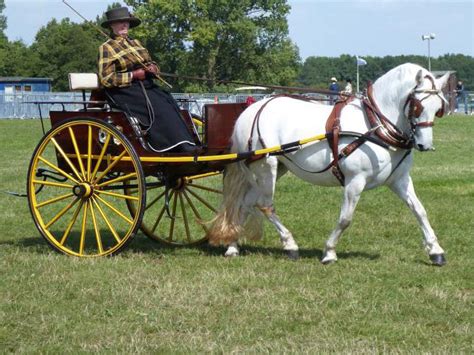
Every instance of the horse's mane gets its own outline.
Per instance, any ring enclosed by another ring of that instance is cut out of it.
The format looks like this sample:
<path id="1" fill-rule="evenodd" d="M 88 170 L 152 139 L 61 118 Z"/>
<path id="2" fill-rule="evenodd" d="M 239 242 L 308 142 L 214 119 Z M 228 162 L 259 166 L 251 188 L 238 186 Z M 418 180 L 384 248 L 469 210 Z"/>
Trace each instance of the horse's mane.
<path id="1" fill-rule="evenodd" d="M 429 72 L 425 69 L 419 65 L 411 63 L 406 63 L 398 66 L 392 69 L 382 76 L 375 81 L 374 85 L 374 89 L 379 90 L 386 90 L 393 96 L 400 96 L 405 94 L 413 88 L 416 84 L 416 75 L 421 69 L 424 75 L 429 74 Z"/>
<path id="2" fill-rule="evenodd" d="M 385 115 L 390 118 L 400 118 L 403 112 L 403 105 L 409 93 L 416 85 L 416 76 L 419 71 L 422 70 L 423 75 L 430 74 L 427 70 L 417 64 L 409 63 L 404 63 L 392 69 L 375 81 L 373 86 L 374 90 L 374 98 Z"/>

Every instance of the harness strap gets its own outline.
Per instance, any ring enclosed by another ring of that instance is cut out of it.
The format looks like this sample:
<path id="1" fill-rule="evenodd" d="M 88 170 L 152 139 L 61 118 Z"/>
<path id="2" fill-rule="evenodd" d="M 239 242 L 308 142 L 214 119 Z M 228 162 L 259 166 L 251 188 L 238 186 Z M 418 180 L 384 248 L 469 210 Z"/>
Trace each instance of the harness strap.
<path id="1" fill-rule="evenodd" d="M 355 98 L 353 96 L 343 100 L 337 101 L 326 122 L 326 131 L 328 135 L 328 144 L 333 154 L 333 159 L 327 168 L 331 167 L 331 171 L 341 184 L 343 187 L 344 185 L 345 177 L 339 165 L 339 154 L 338 150 L 340 133 L 341 129 L 340 122 L 340 117 L 342 109 Z"/>
<path id="2" fill-rule="evenodd" d="M 410 150 L 412 147 L 412 141 L 407 137 L 381 113 L 372 97 L 372 86 L 369 81 L 368 90 L 368 97 L 361 100 L 362 106 L 368 118 L 371 129 L 362 135 L 339 151 L 339 141 L 341 133 L 340 115 L 344 107 L 356 98 L 353 96 L 337 101 L 332 110 L 326 122 L 326 136 L 328 143 L 333 155 L 333 160 L 322 170 L 310 172 L 313 173 L 321 173 L 330 169 L 333 174 L 338 180 L 343 187 L 345 183 L 345 177 L 339 165 L 340 160 L 347 157 L 355 151 L 366 142 L 370 141 L 388 149 L 392 146 Z M 278 97 L 288 97 L 305 101 L 311 101 L 311 99 L 295 95 L 282 94 L 274 96 L 264 103 L 257 113 L 252 124 L 251 133 L 248 142 L 249 151 L 252 151 L 252 139 L 255 129 L 257 129 L 258 138 L 261 145 L 265 150 L 266 146 L 260 133 L 259 126 L 260 117 L 263 110 L 269 102 Z M 257 156 L 254 155 L 243 158 L 249 163 L 263 158 L 263 155 Z M 282 154 L 289 160 L 292 160 L 284 154 L 290 151 L 285 149 L 282 153 L 273 153 L 273 155 Z M 373 132 L 381 142 L 372 136 Z M 292 145 L 291 150 L 295 149 Z"/>
<path id="3" fill-rule="evenodd" d="M 252 149 L 252 140 L 255 129 L 259 122 L 261 114 L 262 113 L 264 108 L 268 105 L 269 102 L 274 100 L 277 96 L 272 96 L 268 101 L 263 104 L 257 112 L 255 116 L 253 121 L 251 130 L 250 135 L 248 139 L 248 150 L 251 151 Z M 264 142 L 262 137 L 261 136 L 259 128 L 257 130 L 258 135 L 258 139 L 263 148 L 266 148 L 265 142 Z"/>
<path id="4" fill-rule="evenodd" d="M 373 97 L 373 87 L 371 82 L 369 81 L 367 91 L 367 98 L 362 99 L 363 107 L 372 128 L 376 128 L 375 133 L 382 141 L 392 146 L 404 149 L 411 149 L 413 145 L 412 140 L 401 131 L 389 120 L 381 112 Z"/>

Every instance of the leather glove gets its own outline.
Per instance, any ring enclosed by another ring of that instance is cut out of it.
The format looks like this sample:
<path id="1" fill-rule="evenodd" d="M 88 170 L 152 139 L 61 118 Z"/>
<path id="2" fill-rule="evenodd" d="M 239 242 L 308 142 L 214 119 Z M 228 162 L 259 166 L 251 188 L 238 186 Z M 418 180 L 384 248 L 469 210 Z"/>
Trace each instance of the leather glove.
<path id="1" fill-rule="evenodd" d="M 145 80 L 146 76 L 146 74 L 145 70 L 140 68 L 132 71 L 132 80 Z"/>

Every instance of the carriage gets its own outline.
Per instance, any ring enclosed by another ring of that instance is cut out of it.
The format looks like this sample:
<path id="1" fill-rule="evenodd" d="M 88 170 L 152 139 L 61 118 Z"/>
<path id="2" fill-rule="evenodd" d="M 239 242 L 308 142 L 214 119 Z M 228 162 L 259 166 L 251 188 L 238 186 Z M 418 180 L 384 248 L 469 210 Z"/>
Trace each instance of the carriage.
<path id="1" fill-rule="evenodd" d="M 198 120 L 186 109 L 181 110 L 181 116 L 193 133 L 195 141 L 201 148 L 194 156 L 187 156 L 182 153 L 158 153 L 148 150 L 142 130 L 137 120 L 124 112 L 110 108 L 105 101 L 97 100 L 98 80 L 95 73 L 69 74 L 70 90 L 81 90 L 84 97 L 79 110 L 67 110 L 64 102 L 54 102 L 62 105 L 60 110 L 50 111 L 51 129 L 45 133 L 35 150 L 29 167 L 27 184 L 29 205 L 35 224 L 42 235 L 54 249 L 65 254 L 83 257 L 112 255 L 120 252 L 132 239 L 139 229 L 153 240 L 172 245 L 196 245 L 206 241 L 206 222 L 212 218 L 220 202 L 222 173 L 225 165 L 236 157 L 229 153 L 229 142 L 235 120 L 246 107 L 243 103 L 206 104 L 202 119 Z M 92 91 L 90 99 L 86 100 L 85 91 Z M 35 102 L 40 105 L 45 102 Z"/>
<path id="2" fill-rule="evenodd" d="M 433 263 L 440 266 L 446 264 L 444 253 L 428 220 L 426 211 L 416 195 L 410 173 L 413 161 L 412 148 L 422 151 L 433 151 L 433 127 L 435 117 L 443 117 L 446 100 L 442 92 L 449 76 L 437 78 L 417 64 L 405 63 L 391 70 L 367 86 L 367 95 L 351 96 L 338 100 L 334 106 L 323 105 L 310 99 L 292 95 L 276 95 L 252 105 L 247 109 L 245 104 L 211 104 L 205 106 L 205 114 L 197 129 L 188 110 L 182 110 L 182 116 L 202 150 L 192 156 L 149 152 L 146 147 L 145 138 L 137 120 L 123 112 L 108 108 L 104 101 L 86 100 L 83 90 L 83 108 L 77 111 L 50 111 L 52 128 L 40 141 L 33 155 L 28 172 L 28 195 L 30 208 L 37 227 L 51 246 L 62 253 L 84 257 L 110 255 L 120 252 L 140 229 L 152 239 L 172 245 L 193 245 L 207 241 L 228 246 L 226 256 L 238 256 L 238 239 L 249 232 L 258 237 L 261 230 L 260 220 L 265 217 L 274 225 L 279 234 L 284 249 L 292 259 L 298 257 L 298 247 L 291 233 L 281 222 L 273 206 L 276 179 L 288 171 L 317 186 L 343 186 L 343 199 L 339 220 L 326 243 L 322 263 L 337 261 L 335 247 L 342 233 L 349 225 L 361 194 L 365 190 L 386 185 L 412 210 L 422 229 L 425 247 Z M 71 75 L 71 89 L 97 89 L 97 75 Z M 225 172 L 223 202 L 219 199 L 224 168 Z M 259 157 L 259 163 L 248 164 Z"/>

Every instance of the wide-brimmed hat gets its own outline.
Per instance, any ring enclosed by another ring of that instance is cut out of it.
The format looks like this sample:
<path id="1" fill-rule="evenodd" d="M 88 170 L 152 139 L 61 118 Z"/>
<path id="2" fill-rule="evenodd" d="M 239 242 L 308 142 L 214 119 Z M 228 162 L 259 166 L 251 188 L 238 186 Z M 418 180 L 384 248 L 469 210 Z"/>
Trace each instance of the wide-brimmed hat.
<path id="1" fill-rule="evenodd" d="M 110 10 L 105 13 L 106 20 L 100 25 L 105 28 L 109 28 L 111 23 L 122 21 L 128 21 L 131 28 L 138 26 L 141 22 L 138 18 L 134 17 L 129 11 L 127 7 L 122 7 L 116 8 Z"/>
<path id="2" fill-rule="evenodd" d="M 333 81 L 337 81 L 338 80 L 334 77 L 330 77 L 332 78 L 329 80 Z"/>

